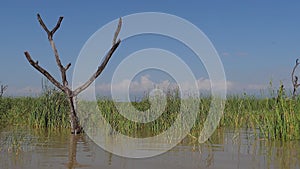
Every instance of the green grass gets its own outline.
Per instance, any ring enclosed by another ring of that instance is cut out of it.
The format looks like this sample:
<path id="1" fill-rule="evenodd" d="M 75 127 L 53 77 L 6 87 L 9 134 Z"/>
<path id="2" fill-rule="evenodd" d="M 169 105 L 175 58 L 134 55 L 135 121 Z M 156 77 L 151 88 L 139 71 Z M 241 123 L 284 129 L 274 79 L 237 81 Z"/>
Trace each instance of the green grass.
<path id="1" fill-rule="evenodd" d="M 246 95 L 233 95 L 228 97 L 225 106 L 224 115 L 220 121 L 219 128 L 223 127 L 232 129 L 249 128 L 258 131 L 256 137 L 274 140 L 296 140 L 300 139 L 300 97 L 291 100 L 282 89 L 277 92 L 273 92 L 270 97 L 258 97 Z M 69 128 L 69 107 L 65 95 L 54 89 L 47 89 L 38 97 L 20 97 L 16 98 L 10 97 L 6 97 L 0 98 L 0 127 L 11 126 L 9 125 L 28 126 L 35 128 L 50 128 L 54 129 L 61 128 Z M 108 99 L 99 99 L 97 103 L 102 113 L 102 115 L 111 125 L 116 130 L 127 135 L 137 137 L 143 137 L 156 135 L 169 128 L 177 118 L 181 107 L 181 100 L 177 91 L 167 93 L 167 103 L 162 114 L 156 119 L 147 123 L 138 123 L 124 118 L 118 111 L 114 102 Z M 195 124 L 191 130 L 191 134 L 197 138 L 202 128 L 210 107 L 211 97 L 202 97 L 198 99 L 200 101 L 198 116 Z M 146 112 L 145 119 L 150 118 L 154 112 L 150 109 L 150 102 L 146 96 L 142 101 L 129 103 L 116 103 L 122 106 L 124 111 L 131 111 L 126 105 L 130 104 L 138 110 Z M 96 121 L 100 116 L 95 113 L 85 117 L 92 119 L 89 123 Z M 83 123 L 87 119 L 80 119 Z"/>

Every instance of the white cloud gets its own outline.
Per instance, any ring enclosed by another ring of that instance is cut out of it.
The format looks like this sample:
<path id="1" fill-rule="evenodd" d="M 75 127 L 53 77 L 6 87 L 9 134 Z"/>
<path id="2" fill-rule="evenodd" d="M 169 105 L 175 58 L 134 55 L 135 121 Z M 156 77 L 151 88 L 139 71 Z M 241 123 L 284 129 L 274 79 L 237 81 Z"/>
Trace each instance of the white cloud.
<path id="1" fill-rule="evenodd" d="M 96 84 L 95 90 L 90 87 L 86 89 L 83 93 L 88 97 L 95 94 L 99 94 L 107 96 L 111 96 L 111 89 L 114 90 L 114 93 L 124 97 L 126 94 L 128 92 L 133 95 L 141 96 L 147 93 L 152 91 L 153 89 L 158 88 L 166 92 L 168 90 L 177 88 L 179 86 L 173 81 L 167 80 L 163 80 L 158 82 L 154 82 L 149 75 L 143 75 L 139 79 L 132 81 L 128 79 L 124 79 L 115 84 L 106 83 Z M 251 84 L 235 82 L 226 80 L 227 93 L 240 93 L 245 91 L 250 93 L 254 91 L 259 92 L 260 90 L 264 90 L 268 88 L 270 84 Z M 4 94 L 4 96 L 38 96 L 42 91 L 41 87 L 29 86 L 24 87 L 20 88 L 13 86 L 8 86 L 7 90 Z M 206 78 L 198 78 L 196 83 L 200 92 L 211 92 L 211 83 L 210 79 Z M 191 86 L 195 85 L 195 82 L 188 82 L 186 81 L 180 84 L 180 90 L 184 93 L 188 94 L 192 94 Z M 222 82 L 218 82 L 213 85 L 217 91 L 225 89 Z"/>
<path id="2" fill-rule="evenodd" d="M 100 84 L 96 86 L 96 91 L 105 92 L 105 93 L 110 91 L 111 89 L 115 91 L 113 92 L 119 93 L 123 93 L 129 90 L 129 91 L 134 93 L 141 92 L 145 92 L 155 88 L 165 89 L 169 89 L 167 88 L 170 87 L 171 83 L 167 80 L 165 80 L 159 83 L 156 83 L 151 80 L 149 75 L 144 75 L 146 76 L 141 76 L 141 78 L 137 81 L 131 81 L 128 79 L 121 80 L 120 82 L 113 84 L 108 83 Z"/>
<path id="3" fill-rule="evenodd" d="M 174 82 L 168 80 L 164 80 L 159 82 L 152 81 L 149 75 L 145 75 L 140 77 L 140 79 L 133 81 L 126 79 L 122 80 L 115 84 L 106 83 L 98 84 L 96 87 L 96 92 L 103 93 L 110 93 L 111 89 L 116 93 L 122 95 L 126 94 L 128 92 L 132 94 L 138 94 L 138 93 L 142 94 L 146 92 L 149 92 L 154 89 L 158 88 L 164 91 L 171 89 L 174 89 L 179 86 Z M 222 81 L 214 83 L 215 91 L 222 90 L 226 87 L 228 92 L 242 92 L 246 90 L 252 91 L 256 90 L 258 91 L 262 89 L 266 89 L 268 85 L 260 84 L 244 84 L 236 82 L 230 81 L 226 81 L 226 85 L 225 87 Z M 198 89 L 201 93 L 202 91 L 209 92 L 211 91 L 211 83 L 210 79 L 206 78 L 199 78 L 196 82 L 198 86 Z M 186 81 L 180 84 L 180 89 L 184 93 L 193 92 L 192 88 L 195 84 L 195 82 L 188 82 Z"/>

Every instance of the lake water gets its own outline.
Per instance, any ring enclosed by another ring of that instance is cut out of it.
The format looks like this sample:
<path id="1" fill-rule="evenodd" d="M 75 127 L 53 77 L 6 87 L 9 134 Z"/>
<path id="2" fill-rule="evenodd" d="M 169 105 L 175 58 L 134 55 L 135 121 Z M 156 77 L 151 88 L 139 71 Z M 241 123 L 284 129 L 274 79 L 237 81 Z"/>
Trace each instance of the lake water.
<path id="1" fill-rule="evenodd" d="M 274 168 L 279 169 L 300 168 L 300 141 L 292 141 L 283 143 L 279 141 L 271 141 L 255 138 L 253 132 L 242 129 L 237 131 L 226 129 L 218 129 L 210 139 L 211 140 L 203 144 L 198 144 L 196 139 L 189 136 L 174 148 L 167 152 L 161 155 L 149 158 L 141 159 L 134 159 L 119 157 L 103 150 L 94 143 L 84 134 L 74 136 L 69 134 L 69 130 L 52 131 L 15 128 L 1 129 L 0 136 L 0 169 L 13 169 L 18 168 L 27 169 L 32 169 L 36 168 L 43 169 L 71 168 L 102 169 L 148 169 L 180 169 L 184 168 L 199 169 L 211 168 L 222 169 L 239 169 Z"/>

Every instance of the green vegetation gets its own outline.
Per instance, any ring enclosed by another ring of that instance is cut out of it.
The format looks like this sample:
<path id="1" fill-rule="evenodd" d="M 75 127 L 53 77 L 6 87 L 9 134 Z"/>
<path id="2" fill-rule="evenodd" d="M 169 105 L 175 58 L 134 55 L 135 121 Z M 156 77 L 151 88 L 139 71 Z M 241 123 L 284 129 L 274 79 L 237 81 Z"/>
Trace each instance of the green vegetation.
<path id="1" fill-rule="evenodd" d="M 224 115 L 222 119 L 221 125 L 229 127 L 238 128 L 245 127 L 254 129 L 255 132 L 259 128 L 259 136 L 267 139 L 278 140 L 291 140 L 300 139 L 300 102 L 299 98 L 295 99 L 289 99 L 285 97 L 280 96 L 276 98 L 258 98 L 245 96 L 243 97 L 230 97 L 227 102 Z"/>
<path id="2" fill-rule="evenodd" d="M 68 114 L 69 112 L 68 103 L 64 94 L 54 89 L 49 89 L 47 88 L 40 97 L 20 97 L 16 98 L 8 97 L 4 97 L 0 98 L 0 127 L 11 126 L 11 125 L 18 126 L 31 126 L 35 128 L 53 128 L 69 127 L 69 119 Z"/>
<path id="3" fill-rule="evenodd" d="M 220 122 L 219 127 L 224 127 L 232 129 L 249 128 L 256 132 L 256 137 L 273 140 L 293 140 L 300 139 L 300 97 L 296 97 L 292 99 L 285 94 L 283 86 L 276 92 L 271 92 L 271 97 L 258 97 L 245 95 L 233 95 L 227 98 L 224 115 Z M 68 103 L 64 94 L 54 89 L 45 89 L 42 95 L 38 97 L 21 97 L 19 98 L 5 97 L 0 98 L 0 127 L 15 125 L 24 126 L 30 126 L 34 128 L 51 128 L 56 129 L 69 127 L 69 112 Z M 137 137 L 144 137 L 158 134 L 170 127 L 177 118 L 180 108 L 180 98 L 177 91 L 167 93 L 167 103 L 163 113 L 156 120 L 146 123 L 139 123 L 131 121 L 123 117 L 117 110 L 113 101 L 108 99 L 99 99 L 97 103 L 101 111 L 103 116 L 112 126 L 116 130 L 124 134 Z M 191 134 L 196 137 L 198 136 L 208 113 L 210 106 L 210 97 L 200 97 L 199 113 L 194 126 L 191 131 Z M 149 100 L 146 96 L 141 102 L 134 102 L 130 103 L 137 109 L 143 111 L 147 111 L 150 106 Z M 93 115 L 92 119 L 97 120 L 97 115 Z M 147 117 L 151 116 L 151 112 L 148 112 Z M 127 110 L 125 105 L 124 109 Z"/>
<path id="4" fill-rule="evenodd" d="M 166 98 L 166 106 L 162 114 L 156 119 L 150 122 L 146 123 L 140 123 L 129 120 L 119 113 L 114 104 L 117 104 L 124 112 L 131 111 L 128 104 L 132 104 L 137 110 L 145 112 L 144 116 L 144 120 L 151 119 L 153 114 L 155 114 L 152 109 L 149 110 L 150 105 L 150 101 L 146 98 L 145 98 L 140 102 L 124 103 L 115 103 L 111 100 L 107 99 L 102 99 L 98 101 L 98 106 L 104 117 L 114 129 L 123 134 L 129 135 L 135 137 L 146 137 L 156 135 L 166 130 L 173 124 L 176 119 L 180 109 L 180 99 L 177 92 L 173 93 L 169 92 Z"/>

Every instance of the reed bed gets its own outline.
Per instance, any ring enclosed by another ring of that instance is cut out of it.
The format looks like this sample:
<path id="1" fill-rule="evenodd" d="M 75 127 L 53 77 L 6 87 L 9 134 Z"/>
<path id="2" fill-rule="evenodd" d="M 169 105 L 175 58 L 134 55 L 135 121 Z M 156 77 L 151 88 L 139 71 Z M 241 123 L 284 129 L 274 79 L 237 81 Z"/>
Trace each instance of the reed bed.
<path id="1" fill-rule="evenodd" d="M 36 128 L 54 128 L 69 127 L 69 119 L 68 115 L 69 111 L 68 104 L 66 98 L 64 94 L 53 89 L 42 92 L 44 93 L 37 97 L 19 97 L 15 98 L 11 97 L 6 97 L 0 98 L 0 127 L 13 126 L 30 126 Z"/>
<path id="2" fill-rule="evenodd" d="M 274 140 L 296 140 L 300 139 L 300 97 L 296 97 L 292 99 L 286 95 L 284 91 L 279 90 L 273 95 L 267 97 L 259 96 L 250 96 L 245 94 L 241 95 L 232 95 L 227 98 L 223 116 L 218 127 L 220 128 L 224 127 L 233 129 L 250 128 L 254 131 L 259 131 L 255 134 L 259 138 Z M 25 126 L 29 126 L 35 128 L 69 128 L 69 108 L 65 95 L 54 89 L 47 89 L 38 97 L 20 97 L 16 98 L 10 97 L 6 97 L 0 98 L 0 128 L 6 126 L 14 125 Z M 116 131 L 129 136 L 140 137 L 147 137 L 159 134 L 169 128 L 174 123 L 180 112 L 181 102 L 185 100 L 179 98 L 178 90 L 173 92 L 168 92 L 166 96 L 167 102 L 162 114 L 156 119 L 147 123 L 140 123 L 129 120 L 119 113 L 116 104 L 123 105 L 123 111 L 132 111 L 126 108 L 126 104 L 130 104 L 138 110 L 145 111 L 145 119 L 150 118 L 153 112 L 151 112 L 149 98 L 147 97 L 138 102 L 126 103 L 116 103 L 109 99 L 98 99 L 97 104 L 103 116 Z M 198 98 L 199 104 L 199 111 L 194 125 L 190 132 L 195 137 L 199 136 L 210 107 L 211 99 L 208 95 L 207 97 Z M 91 116 L 84 115 L 90 119 L 88 122 L 91 123 L 99 118 L 99 114 L 91 114 Z M 84 123 L 86 119 L 80 119 Z"/>

